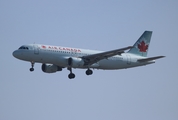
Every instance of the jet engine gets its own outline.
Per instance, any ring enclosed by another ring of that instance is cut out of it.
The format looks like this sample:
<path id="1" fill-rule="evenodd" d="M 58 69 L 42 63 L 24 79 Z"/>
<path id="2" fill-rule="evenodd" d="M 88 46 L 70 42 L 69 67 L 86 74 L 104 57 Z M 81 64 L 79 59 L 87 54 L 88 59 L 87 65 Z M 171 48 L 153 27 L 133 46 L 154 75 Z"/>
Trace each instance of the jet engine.
<path id="1" fill-rule="evenodd" d="M 72 57 L 71 56 L 68 60 L 68 65 L 74 68 L 81 67 L 84 65 L 84 62 L 82 58 Z"/>
<path id="2" fill-rule="evenodd" d="M 54 73 L 58 71 L 62 71 L 62 68 L 56 65 L 52 64 L 53 65 L 42 64 L 41 68 L 43 72 L 48 73 Z"/>

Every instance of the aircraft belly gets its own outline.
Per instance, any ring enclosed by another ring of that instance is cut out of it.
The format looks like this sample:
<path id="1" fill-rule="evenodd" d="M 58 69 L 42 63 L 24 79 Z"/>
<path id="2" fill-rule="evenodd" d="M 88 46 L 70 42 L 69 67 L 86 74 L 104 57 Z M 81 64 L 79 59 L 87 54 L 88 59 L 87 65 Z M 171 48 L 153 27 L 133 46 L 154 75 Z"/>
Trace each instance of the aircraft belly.
<path id="1" fill-rule="evenodd" d="M 134 67 L 139 66 L 145 65 L 148 63 L 139 64 L 141 63 L 135 62 L 130 62 L 128 65 L 128 62 L 124 60 L 101 60 L 99 63 L 99 69 L 107 69 L 105 70 L 109 69 L 107 70 L 123 69 Z"/>
<path id="2" fill-rule="evenodd" d="M 99 69 L 118 69 L 122 68 L 122 64 L 120 63 L 123 61 L 117 60 L 101 60 L 99 63 Z"/>

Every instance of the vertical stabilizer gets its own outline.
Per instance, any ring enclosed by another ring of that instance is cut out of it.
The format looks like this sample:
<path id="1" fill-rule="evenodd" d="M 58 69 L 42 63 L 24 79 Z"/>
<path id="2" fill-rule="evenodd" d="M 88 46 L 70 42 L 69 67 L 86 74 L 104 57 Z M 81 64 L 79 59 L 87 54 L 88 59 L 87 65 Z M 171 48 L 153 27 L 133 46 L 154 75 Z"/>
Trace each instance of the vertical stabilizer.
<path id="1" fill-rule="evenodd" d="M 146 57 L 147 55 L 148 50 L 152 34 L 152 31 L 145 31 L 141 36 L 136 42 L 133 47 L 134 48 L 132 48 L 127 52 L 130 53 L 135 54 L 141 56 Z"/>

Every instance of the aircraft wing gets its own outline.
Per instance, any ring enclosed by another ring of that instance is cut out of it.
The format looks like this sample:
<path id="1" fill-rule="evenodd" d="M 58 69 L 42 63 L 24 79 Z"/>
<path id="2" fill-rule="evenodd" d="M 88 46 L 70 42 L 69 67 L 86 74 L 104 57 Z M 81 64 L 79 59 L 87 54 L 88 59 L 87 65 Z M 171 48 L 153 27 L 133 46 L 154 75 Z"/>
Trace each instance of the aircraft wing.
<path id="1" fill-rule="evenodd" d="M 117 55 L 121 55 L 123 53 L 125 52 L 123 51 L 133 48 L 132 46 L 129 46 L 124 48 L 118 49 L 117 49 L 109 51 L 99 53 L 85 56 L 82 57 L 85 62 L 85 65 L 91 65 L 103 59 L 106 59 L 113 56 Z"/>
<path id="2" fill-rule="evenodd" d="M 164 56 L 157 56 L 155 57 L 151 57 L 142 59 L 138 59 L 137 61 L 142 62 L 146 62 L 150 61 L 161 58 L 166 57 Z"/>

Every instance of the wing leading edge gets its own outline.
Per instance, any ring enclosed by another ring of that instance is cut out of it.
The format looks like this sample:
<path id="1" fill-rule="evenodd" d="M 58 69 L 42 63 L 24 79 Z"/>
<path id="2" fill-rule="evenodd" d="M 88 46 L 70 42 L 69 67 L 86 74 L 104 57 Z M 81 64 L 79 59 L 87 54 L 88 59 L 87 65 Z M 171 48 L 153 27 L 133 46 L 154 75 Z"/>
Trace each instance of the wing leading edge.
<path id="1" fill-rule="evenodd" d="M 117 55 L 121 55 L 123 53 L 125 52 L 123 51 L 133 48 L 133 46 L 129 46 L 124 48 L 118 49 L 113 50 L 100 53 L 90 55 L 84 56 L 81 58 L 85 61 L 85 65 L 91 65 L 103 59 L 106 59 L 113 56 Z"/>

